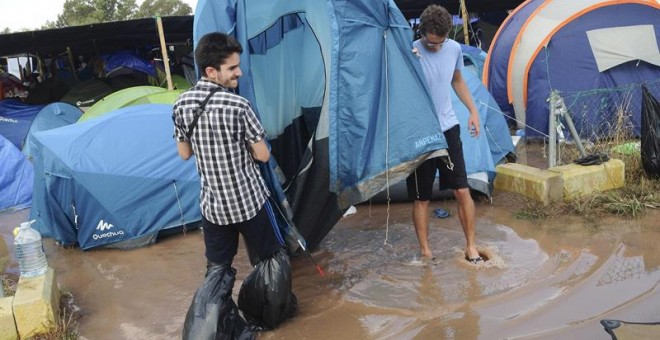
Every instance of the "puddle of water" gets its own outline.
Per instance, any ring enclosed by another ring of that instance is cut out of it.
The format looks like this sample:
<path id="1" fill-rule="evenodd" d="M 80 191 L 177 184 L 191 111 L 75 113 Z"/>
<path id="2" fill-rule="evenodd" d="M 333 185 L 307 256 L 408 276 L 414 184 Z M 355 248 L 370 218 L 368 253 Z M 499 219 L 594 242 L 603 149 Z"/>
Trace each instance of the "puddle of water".
<path id="1" fill-rule="evenodd" d="M 603 218 L 595 228 L 574 217 L 562 217 L 549 221 L 516 220 L 511 209 L 477 202 L 477 237 L 479 248 L 490 260 L 476 267 L 463 260 L 464 237 L 455 213 L 444 219 L 431 218 L 430 240 L 436 260 L 423 262 L 417 258 L 418 247 L 410 214 L 411 204 L 392 204 L 389 209 L 389 226 L 386 205 L 360 205 L 356 213 L 341 220 L 313 255 L 327 275 L 321 278 L 310 261 L 303 257 L 292 260 L 293 284 L 299 307 L 296 316 L 274 331 L 261 334 L 261 339 L 344 339 L 393 339 L 608 338 L 598 321 L 606 319 L 646 322 L 660 321 L 657 307 L 660 303 L 660 252 L 656 251 L 660 240 L 660 211 L 652 211 L 638 219 Z M 84 339 L 180 339 L 182 327 L 189 304 L 205 273 L 202 236 L 197 230 L 165 239 L 150 247 L 131 250 L 84 250 L 59 248 L 50 238 L 44 241 L 50 267 L 55 268 L 59 285 L 73 295 L 73 304 L 79 309 L 78 330 Z M 11 230 L 27 217 L 27 210 L 0 214 L 0 262 L 3 252 L 13 254 Z M 242 281 L 252 270 L 242 248 L 234 262 L 238 271 L 234 299 Z M 456 209 L 453 201 L 432 202 L 432 208 Z M 15 260 L 9 255 L 8 272 L 17 272 Z"/>

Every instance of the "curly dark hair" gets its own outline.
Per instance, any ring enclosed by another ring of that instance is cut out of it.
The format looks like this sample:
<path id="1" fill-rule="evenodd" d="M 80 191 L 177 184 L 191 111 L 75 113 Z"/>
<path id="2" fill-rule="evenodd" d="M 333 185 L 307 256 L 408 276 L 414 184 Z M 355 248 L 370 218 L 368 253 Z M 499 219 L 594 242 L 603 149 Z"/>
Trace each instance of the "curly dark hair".
<path id="1" fill-rule="evenodd" d="M 213 32 L 205 35 L 199 40 L 197 48 L 195 50 L 195 61 L 197 65 L 202 72 L 208 67 L 218 68 L 231 54 L 236 53 L 241 54 L 243 50 L 241 45 L 233 37 L 223 33 L 217 32 Z"/>
<path id="2" fill-rule="evenodd" d="M 453 25 L 452 17 L 444 7 L 433 4 L 427 7 L 422 13 L 420 17 L 420 23 L 419 28 L 422 35 L 425 35 L 429 33 L 439 36 L 444 36 L 448 34 Z"/>

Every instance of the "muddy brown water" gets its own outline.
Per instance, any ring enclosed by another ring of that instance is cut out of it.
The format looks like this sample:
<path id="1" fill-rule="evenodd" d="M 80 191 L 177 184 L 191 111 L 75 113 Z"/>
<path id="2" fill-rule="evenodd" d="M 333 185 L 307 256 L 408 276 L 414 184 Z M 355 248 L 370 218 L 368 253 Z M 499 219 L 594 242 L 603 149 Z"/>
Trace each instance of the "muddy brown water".
<path id="1" fill-rule="evenodd" d="M 463 235 L 457 218 L 455 201 L 435 201 L 431 203 L 430 241 L 435 261 L 419 261 L 410 203 L 357 205 L 357 213 L 341 219 L 313 255 L 327 275 L 321 278 L 309 260 L 303 257 L 293 259 L 293 287 L 298 299 L 298 310 L 294 318 L 284 323 L 276 330 L 260 334 L 259 339 L 587 339 L 610 339 L 598 321 L 605 319 L 644 322 L 660 322 L 660 210 L 651 210 L 637 219 L 606 217 L 592 223 L 575 216 L 563 216 L 550 220 L 533 221 L 516 219 L 513 208 L 497 203 L 507 197 L 496 193 L 493 204 L 477 201 L 477 237 L 480 249 L 491 260 L 477 268 L 462 259 Z M 61 289 L 71 292 L 78 316 L 77 326 L 81 339 L 179 339 L 187 310 L 195 290 L 202 283 L 205 267 L 202 235 L 198 230 L 162 239 L 153 246 L 131 250 L 96 250 L 62 249 L 51 239 L 44 240 L 49 265 L 54 268 Z M 14 259 L 11 230 L 27 218 L 28 210 L 0 213 L 0 264 L 7 263 L 6 272 L 14 275 L 19 271 Z M 238 271 L 234 299 L 242 281 L 251 270 L 245 251 L 241 248 L 234 264 Z M 438 219 L 431 212 L 439 207 L 452 212 L 450 218 Z"/>

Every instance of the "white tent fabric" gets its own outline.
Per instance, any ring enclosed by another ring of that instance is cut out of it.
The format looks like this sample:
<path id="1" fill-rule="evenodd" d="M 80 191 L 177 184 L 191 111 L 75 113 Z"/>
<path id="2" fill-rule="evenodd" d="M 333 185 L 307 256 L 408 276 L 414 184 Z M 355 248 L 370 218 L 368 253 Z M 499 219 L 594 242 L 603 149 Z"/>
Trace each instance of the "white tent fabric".
<path id="1" fill-rule="evenodd" d="M 589 40 L 590 45 L 600 72 L 602 72 L 619 65 L 630 61 L 641 60 L 660 67 L 660 54 L 653 25 L 634 25 L 636 26 L 616 27 L 593 30 L 586 32 Z"/>

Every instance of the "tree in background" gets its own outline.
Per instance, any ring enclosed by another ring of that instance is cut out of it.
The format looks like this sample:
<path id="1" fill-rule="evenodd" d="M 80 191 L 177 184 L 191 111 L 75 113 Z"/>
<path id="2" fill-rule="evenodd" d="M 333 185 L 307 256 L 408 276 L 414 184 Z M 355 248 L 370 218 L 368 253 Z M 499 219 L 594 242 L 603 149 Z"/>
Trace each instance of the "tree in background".
<path id="1" fill-rule="evenodd" d="M 133 19 L 156 16 L 184 15 L 188 15 L 192 13 L 190 6 L 179 0 L 145 0 L 138 9 L 135 0 L 66 0 L 63 6 L 62 13 L 58 15 L 55 27 L 64 27 Z"/>
<path id="2" fill-rule="evenodd" d="M 179 0 L 145 0 L 140 6 L 136 13 L 135 18 L 140 18 L 158 16 L 190 15 L 192 11 L 191 7 L 187 4 Z"/>

